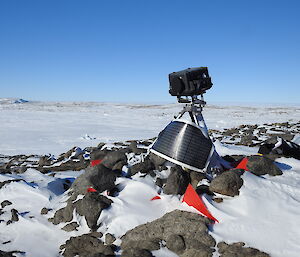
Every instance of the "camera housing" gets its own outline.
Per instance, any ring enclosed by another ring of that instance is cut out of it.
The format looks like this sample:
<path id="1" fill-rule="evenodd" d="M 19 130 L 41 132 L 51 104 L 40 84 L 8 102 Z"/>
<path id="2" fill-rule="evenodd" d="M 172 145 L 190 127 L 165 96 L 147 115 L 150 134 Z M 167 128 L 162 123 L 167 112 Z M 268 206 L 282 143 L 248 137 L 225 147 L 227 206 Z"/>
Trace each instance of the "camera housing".
<path id="1" fill-rule="evenodd" d="M 179 98 L 182 96 L 195 96 L 205 94 L 206 90 L 210 89 L 213 85 L 209 76 L 208 69 L 207 67 L 199 67 L 195 68 L 189 68 L 181 71 L 175 72 L 169 74 L 169 84 L 170 82 L 169 92 L 172 96 L 176 96 Z"/>

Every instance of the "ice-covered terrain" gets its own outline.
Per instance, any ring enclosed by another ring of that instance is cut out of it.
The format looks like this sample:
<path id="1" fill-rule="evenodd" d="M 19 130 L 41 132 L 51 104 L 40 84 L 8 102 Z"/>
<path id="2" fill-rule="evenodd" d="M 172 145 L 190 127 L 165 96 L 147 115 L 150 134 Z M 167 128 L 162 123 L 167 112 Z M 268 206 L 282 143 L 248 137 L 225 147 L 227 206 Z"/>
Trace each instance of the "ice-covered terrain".
<path id="1" fill-rule="evenodd" d="M 75 146 L 84 147 L 97 145 L 101 142 L 108 143 L 137 139 L 146 139 L 155 137 L 181 108 L 179 104 L 157 105 L 97 103 L 54 103 L 15 101 L 19 99 L 0 99 L 0 155 L 36 154 L 41 155 L 49 153 L 56 155 L 65 152 Z M 245 242 L 247 246 L 254 247 L 275 257 L 298 257 L 300 252 L 300 161 L 293 158 L 276 158 L 277 166 L 283 171 L 283 175 L 274 177 L 267 175 L 260 177 L 246 171 L 242 176 L 244 182 L 239 196 L 225 197 L 222 203 L 212 202 L 209 196 L 203 196 L 204 201 L 210 211 L 220 222 L 212 226 L 210 233 L 217 241 L 234 242 Z M 67 232 L 61 229 L 65 224 L 54 225 L 47 220 L 54 215 L 52 211 L 42 216 L 40 212 L 43 207 L 56 210 L 64 206 L 66 198 L 64 184 L 66 180 L 72 181 L 84 171 L 76 171 L 56 172 L 55 176 L 50 176 L 30 167 L 25 173 L 0 174 L 0 203 L 6 200 L 13 203 L 2 208 L 4 212 L 0 217 L 0 250 L 7 251 L 19 250 L 29 257 L 52 257 L 59 256 L 59 247 L 71 236 L 76 236 L 89 232 L 85 219 L 77 215 L 73 218 L 80 226 L 77 231 Z M 117 197 L 106 196 L 114 201 L 110 208 L 103 210 L 99 219 L 102 224 L 99 230 L 104 234 L 109 232 L 118 238 L 137 225 L 154 220 L 175 209 L 179 209 L 197 212 L 192 208 L 182 203 L 180 197 L 161 194 L 161 200 L 149 201 L 160 192 L 150 176 L 142 177 L 137 174 L 130 179 L 125 177 L 117 178 L 117 182 L 123 189 Z M 203 110 L 208 127 L 217 130 L 234 127 L 244 124 L 260 124 L 279 122 L 300 122 L 300 107 L 236 106 L 209 105 Z M 249 147 L 238 145 L 232 145 L 215 142 L 216 150 L 221 155 L 255 155 L 259 147 Z M 157 257 L 178 256 L 165 248 L 152 253 Z M 12 208 L 17 210 L 18 221 L 7 224 L 12 218 Z M 9 184 L 4 181 L 15 180 Z"/>
<path id="2" fill-rule="evenodd" d="M 182 105 L 178 104 L 156 105 L 134 104 L 88 103 L 30 102 L 18 101 L 18 99 L 0 99 L 0 153 L 5 154 L 48 154 L 46 153 L 58 154 L 68 150 L 74 146 L 79 146 L 83 148 L 86 146 L 94 146 L 101 142 L 110 142 L 150 138 L 157 136 L 158 132 L 181 110 Z M 204 108 L 203 114 L 210 129 L 217 129 L 228 128 L 244 124 L 261 124 L 275 122 L 299 121 L 300 117 L 300 106 L 291 107 L 251 106 L 225 106 L 209 105 Z"/>

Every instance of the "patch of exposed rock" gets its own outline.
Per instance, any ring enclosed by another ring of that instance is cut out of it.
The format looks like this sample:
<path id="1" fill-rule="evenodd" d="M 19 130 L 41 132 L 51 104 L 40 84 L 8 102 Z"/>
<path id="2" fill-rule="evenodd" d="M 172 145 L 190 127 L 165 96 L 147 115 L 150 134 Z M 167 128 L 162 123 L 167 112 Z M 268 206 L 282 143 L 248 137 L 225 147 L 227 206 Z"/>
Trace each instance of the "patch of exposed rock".
<path id="1" fill-rule="evenodd" d="M 7 252 L 0 250 L 0 257 L 13 257 L 17 256 L 14 254 L 23 254 L 21 255 L 25 254 L 24 252 L 20 251 L 13 251 Z"/>
<path id="2" fill-rule="evenodd" d="M 171 168 L 171 172 L 169 176 L 163 189 L 164 193 L 167 194 L 177 195 L 178 194 L 183 195 L 185 192 L 187 187 L 191 180 L 190 179 L 190 175 L 179 166 L 177 165 Z"/>
<path id="3" fill-rule="evenodd" d="M 224 242 L 220 242 L 217 246 L 220 254 L 220 257 L 251 257 L 270 257 L 270 255 L 261 251 L 257 249 L 248 247 L 243 247 L 246 245 L 242 242 L 235 243 L 231 244 L 228 244 Z"/>
<path id="4" fill-rule="evenodd" d="M 144 173 L 148 173 L 156 168 L 153 162 L 148 158 L 147 157 L 144 161 L 136 164 L 131 167 L 130 170 L 131 175 L 134 175 L 139 172 Z"/>
<path id="5" fill-rule="evenodd" d="M 282 175 L 282 171 L 275 165 L 274 161 L 266 157 L 262 156 L 254 155 L 256 156 L 252 156 L 248 157 L 248 161 L 246 166 L 249 171 L 256 175 L 264 175 L 268 174 L 272 176 L 281 175 Z"/>
<path id="6" fill-rule="evenodd" d="M 7 206 L 12 205 L 12 202 L 8 201 L 9 200 L 5 200 L 1 202 L 1 207 L 4 208 Z"/>
<path id="7" fill-rule="evenodd" d="M 124 257 L 131 257 L 136 256 L 136 252 L 143 251 L 147 251 L 147 256 L 151 256 L 148 252 L 151 251 L 160 249 L 160 245 L 162 242 L 166 242 L 166 246 L 170 250 L 181 256 L 190 256 L 186 254 L 192 251 L 198 254 L 197 256 L 211 256 L 214 250 L 211 248 L 215 246 L 215 241 L 212 236 L 208 234 L 208 225 L 210 221 L 202 216 L 197 214 L 178 210 L 176 210 L 166 214 L 161 218 L 156 220 L 139 226 L 127 232 L 122 238 L 121 248 L 124 250 Z"/>
<path id="8" fill-rule="evenodd" d="M 114 254 L 114 250 L 112 246 L 104 245 L 104 243 L 98 238 L 102 237 L 102 234 L 98 232 L 94 232 L 92 233 L 86 234 L 76 237 L 72 237 L 68 240 L 64 244 L 59 247 L 62 251 L 62 255 L 65 257 L 73 257 L 77 256 L 84 257 L 111 257 L 115 256 Z"/>
<path id="9" fill-rule="evenodd" d="M 239 169 L 234 169 L 236 170 L 232 170 L 224 172 L 219 175 L 212 180 L 210 185 L 209 188 L 210 191 L 224 195 L 231 196 L 239 195 L 239 190 L 242 186 L 243 185 L 243 181 L 241 177 L 244 171 Z"/>
<path id="10" fill-rule="evenodd" d="M 213 130 L 209 130 L 209 132 L 214 141 L 217 140 L 221 141 L 222 143 L 231 144 L 236 144 L 248 146 L 254 146 L 259 145 L 264 142 L 266 138 L 279 137 L 285 140 L 290 141 L 294 138 L 294 136 L 300 133 L 300 128 L 299 123 L 293 123 L 285 122 L 283 123 L 275 123 L 259 125 L 241 125 L 238 127 L 227 129 L 222 130 L 224 131 Z"/>
<path id="11" fill-rule="evenodd" d="M 83 174 L 78 177 L 72 185 L 69 191 L 70 198 L 67 201 L 67 206 L 56 211 L 53 218 L 48 219 L 55 225 L 65 222 L 71 222 L 73 218 L 73 211 L 75 210 L 79 215 L 84 216 L 90 229 L 95 232 L 100 224 L 96 223 L 103 209 L 107 208 L 111 205 L 112 201 L 103 195 L 98 194 L 102 192 L 115 190 L 116 187 L 115 182 L 117 174 L 112 168 L 117 164 L 115 163 L 125 162 L 126 158 L 125 152 L 121 150 L 119 151 L 109 151 L 103 159 L 102 163 L 93 167 L 88 167 Z M 65 229 L 70 230 L 77 229 L 71 225 L 68 225 Z M 96 190 L 98 192 L 87 192 L 88 187 Z"/>
<path id="12" fill-rule="evenodd" d="M 15 179 L 13 180 L 8 180 L 1 182 L 0 183 L 0 189 L 6 185 L 9 184 L 13 182 L 18 182 L 23 180 L 21 179 Z"/>
<path id="13" fill-rule="evenodd" d="M 71 198 L 67 201 L 67 206 L 63 208 L 56 211 L 54 217 L 48 220 L 55 225 L 59 224 L 63 222 L 71 222 L 73 218 L 73 212 L 75 208 L 78 214 L 85 217 L 87 224 L 92 231 L 96 231 L 99 226 L 100 225 L 96 223 L 103 209 L 109 207 L 112 201 L 106 197 L 93 192 L 88 192 L 83 198 L 73 202 Z"/>

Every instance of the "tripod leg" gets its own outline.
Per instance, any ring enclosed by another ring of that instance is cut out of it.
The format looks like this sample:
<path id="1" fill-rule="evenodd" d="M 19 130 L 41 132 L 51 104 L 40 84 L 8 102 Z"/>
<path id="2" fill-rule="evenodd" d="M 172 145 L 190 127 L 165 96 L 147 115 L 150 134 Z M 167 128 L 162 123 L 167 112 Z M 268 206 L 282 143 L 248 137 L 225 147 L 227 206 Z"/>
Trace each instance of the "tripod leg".
<path id="1" fill-rule="evenodd" d="M 196 123 L 200 128 L 203 134 L 208 138 L 209 138 L 208 130 L 202 114 L 203 113 L 196 113 L 198 114 L 194 114 L 194 115 L 196 122 Z"/>
<path id="2" fill-rule="evenodd" d="M 197 122 L 197 120 L 195 116 L 192 112 L 189 111 L 189 115 L 193 123 L 197 123 L 195 124 L 199 125 Z"/>

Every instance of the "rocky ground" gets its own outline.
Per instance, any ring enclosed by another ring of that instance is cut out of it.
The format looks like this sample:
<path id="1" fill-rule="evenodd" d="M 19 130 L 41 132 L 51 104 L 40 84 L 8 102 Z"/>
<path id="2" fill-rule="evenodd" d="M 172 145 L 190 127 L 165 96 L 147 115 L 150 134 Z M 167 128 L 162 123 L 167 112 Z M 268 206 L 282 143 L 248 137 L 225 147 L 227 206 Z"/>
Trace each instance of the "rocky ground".
<path id="1" fill-rule="evenodd" d="M 50 155 L 18 155 L 14 156 L 0 155 L 0 174 L 21 174 L 30 168 L 54 178 L 58 172 L 86 170 L 73 182 L 67 179 L 62 181 L 65 193 L 68 197 L 63 208 L 52 210 L 45 207 L 40 210 L 42 215 L 53 215 L 48 219 L 53 225 L 65 224 L 61 229 L 69 233 L 78 231 L 80 224 L 73 220 L 74 213 L 84 217 L 90 232 L 71 237 L 59 247 L 61 255 L 65 257 L 81 256 L 98 257 L 119 256 L 130 257 L 153 256 L 153 251 L 165 247 L 181 257 L 207 257 L 217 253 L 218 256 L 227 257 L 235 256 L 239 257 L 248 256 L 262 257 L 270 255 L 257 249 L 246 247 L 243 242 L 228 244 L 224 242 L 217 243 L 209 232 L 214 222 L 197 214 L 180 210 L 175 210 L 154 221 L 140 225 L 128 231 L 121 238 L 109 233 L 104 234 L 99 230 L 102 224 L 98 222 L 101 212 L 109 207 L 112 203 L 111 197 L 117 197 L 122 189 L 116 182 L 119 177 L 130 177 L 138 174 L 142 177 L 149 175 L 165 195 L 183 195 L 190 182 L 197 193 L 210 195 L 214 201 L 219 203 L 223 201 L 223 197 L 231 197 L 238 196 L 243 183 L 242 175 L 245 170 L 233 169 L 216 174 L 210 179 L 205 174 L 184 170 L 178 166 L 170 167 L 163 159 L 148 153 L 148 146 L 152 144 L 155 139 L 150 140 L 119 142 L 112 144 L 99 143 L 98 147 L 90 147 L 83 149 L 75 147 L 57 157 Z M 242 125 L 237 128 L 227 129 L 221 131 L 211 130 L 210 133 L 213 140 L 217 140 L 223 143 L 241 145 L 252 147 L 271 143 L 282 137 L 287 143 L 300 133 L 300 123 L 290 123 L 289 122 L 259 125 Z M 278 176 L 283 173 L 273 160 L 281 156 L 286 156 L 285 152 L 273 152 L 271 148 L 269 153 L 263 156 L 259 155 L 248 156 L 247 170 L 258 176 L 267 175 Z M 14 222 L 18 222 L 20 214 L 17 209 L 10 209 L 10 219 L 1 219 L 7 208 L 14 203 L 4 199 L 1 203 L 0 214 L 0 221 L 9 225 Z M 221 156 L 234 166 L 246 156 L 241 155 Z M 6 252 L 0 251 L 0 256 L 14 256 L 21 253 L 23 249 L 17 249 L 13 252 Z M 22 179 L 12 179 L 0 182 L 0 190 L 8 185 Z M 159 174 L 167 170 L 171 174 L 167 177 L 163 177 Z M 91 166 L 93 160 L 102 160 L 99 164 Z M 29 184 L 35 181 L 24 181 Z M 0 242 L 7 245 L 11 242 Z"/>

